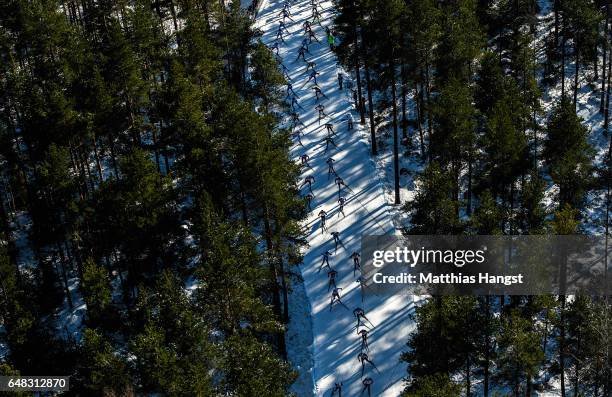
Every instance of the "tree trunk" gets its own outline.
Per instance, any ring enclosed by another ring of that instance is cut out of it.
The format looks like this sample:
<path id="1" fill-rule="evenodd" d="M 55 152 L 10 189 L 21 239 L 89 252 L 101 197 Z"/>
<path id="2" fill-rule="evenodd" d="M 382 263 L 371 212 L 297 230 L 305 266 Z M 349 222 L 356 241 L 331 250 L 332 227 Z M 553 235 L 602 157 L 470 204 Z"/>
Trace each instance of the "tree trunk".
<path id="1" fill-rule="evenodd" d="M 376 135 L 375 130 L 376 130 L 374 118 L 374 114 L 372 94 L 372 87 L 369 68 L 367 58 L 364 62 L 364 67 L 365 71 L 367 88 L 368 102 L 368 109 L 369 113 L 370 125 L 371 136 L 372 146 L 371 151 L 373 156 L 376 156 L 378 153 L 377 148 Z"/>
<path id="2" fill-rule="evenodd" d="M 560 295 L 559 298 L 561 301 L 561 308 L 560 329 L 559 352 L 559 364 L 561 388 L 561 397 L 566 397 L 565 372 L 565 336 L 566 332 L 565 321 L 565 304 L 566 302 L 565 295 Z"/>
<path id="3" fill-rule="evenodd" d="M 605 23 L 604 30 L 603 58 L 602 71 L 601 92 L 600 101 L 600 113 L 603 113 L 604 109 L 605 99 L 606 77 L 606 67 L 608 48 L 609 43 L 608 39 L 609 11 L 608 5 L 606 3 L 605 12 L 606 15 L 604 23 Z"/>
<path id="4" fill-rule="evenodd" d="M 407 128 L 407 95 L 405 73 L 405 66 L 402 61 L 401 70 L 401 89 L 402 111 L 402 120 L 401 122 L 402 136 L 404 139 L 408 137 Z"/>
<path id="5" fill-rule="evenodd" d="M 565 68 L 566 48 L 566 42 L 565 38 L 563 38 L 562 43 L 562 49 L 561 70 L 561 77 L 562 75 L 561 82 L 561 98 L 565 98 L 565 75 L 566 77 Z"/>
<path id="6" fill-rule="evenodd" d="M 394 55 L 392 54 L 389 66 L 391 77 L 392 100 L 393 122 L 393 144 L 394 166 L 394 179 L 395 201 L 395 205 L 401 204 L 400 193 L 399 158 L 399 150 L 397 116 L 397 104 L 396 85 L 395 62 Z"/>
<path id="7" fill-rule="evenodd" d="M 354 24 L 353 29 L 354 29 L 355 43 L 355 50 L 354 59 L 355 69 L 357 84 L 357 92 L 358 98 L 357 102 L 358 104 L 357 108 L 360 114 L 360 123 L 365 125 L 365 112 L 361 103 L 362 93 L 362 87 L 360 65 L 360 55 L 357 30 L 356 24 Z"/>
<path id="8" fill-rule="evenodd" d="M 415 80 L 414 87 L 414 97 L 416 113 L 416 120 L 419 132 L 420 143 L 421 157 L 424 161 L 426 155 L 425 150 L 424 137 L 422 125 L 422 110 L 420 104 L 420 96 L 418 88 L 418 85 Z"/>
<path id="9" fill-rule="evenodd" d="M 278 281 L 278 271 L 274 259 L 269 257 L 269 263 L 270 279 L 272 291 L 273 309 L 275 315 L 278 320 L 282 320 L 282 314 Z M 269 210 L 266 203 L 264 203 L 264 226 L 266 245 L 268 251 L 268 255 L 272 255 L 273 251 L 272 234 Z M 286 347 L 285 336 L 284 331 L 277 334 L 277 339 L 278 349 L 283 359 L 287 360 L 287 352 Z"/>
<path id="10" fill-rule="evenodd" d="M 580 47 L 576 46 L 575 51 L 576 55 L 575 64 L 574 87 L 573 100 L 574 107 L 576 110 L 577 102 L 577 95 L 579 87 L 578 88 L 579 81 L 579 77 L 580 57 L 580 53 L 579 48 Z"/>

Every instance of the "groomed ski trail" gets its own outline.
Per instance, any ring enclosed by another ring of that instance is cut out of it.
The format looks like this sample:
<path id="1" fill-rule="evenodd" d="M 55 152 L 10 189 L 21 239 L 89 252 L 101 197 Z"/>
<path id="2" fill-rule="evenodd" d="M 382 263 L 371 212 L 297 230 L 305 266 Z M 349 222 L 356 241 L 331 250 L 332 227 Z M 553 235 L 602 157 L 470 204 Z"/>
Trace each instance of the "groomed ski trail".
<path id="1" fill-rule="evenodd" d="M 291 319 L 287 335 L 289 359 L 301 374 L 293 389 L 299 396 L 330 396 L 335 383 L 343 382 L 342 396 L 368 396 L 361 381 L 368 377 L 372 378 L 371 396 L 398 396 L 403 388 L 403 379 L 406 375 L 406 364 L 398 361 L 413 327 L 409 314 L 414 310 L 414 300 L 405 296 L 382 297 L 369 295 L 363 300 L 358 280 L 359 272 L 354 275 L 351 253 L 361 251 L 361 235 L 396 234 L 392 221 L 392 208 L 385 200 L 382 181 L 378 178 L 375 164 L 370 157 L 368 136 L 353 109 L 351 95 L 345 84 L 353 78 L 341 69 L 327 43 L 325 27 L 332 28 L 333 6 L 331 1 L 317 2 L 322 24 L 312 23 L 312 28 L 320 42 L 312 41 L 305 59 L 316 63 L 318 85 L 328 98 L 321 102 L 327 115 L 319 124 L 314 92 L 303 59 L 296 60 L 305 35 L 303 23 L 312 19 L 312 0 L 289 1 L 291 17 L 285 19 L 287 30 L 283 35 L 284 43 L 279 40 L 278 54 L 286 68 L 300 105 L 296 110 L 303 124 L 302 147 L 295 138 L 291 154 L 298 163 L 303 154 L 308 154 L 310 167 L 304 167 L 302 177 L 314 176 L 312 210 L 303 225 L 306 229 L 309 246 L 300 269 L 304 281 L 303 285 L 309 304 L 304 297 L 301 285 L 296 287 L 290 298 Z M 271 48 L 275 42 L 285 0 L 262 0 L 255 24 L 263 33 L 262 41 Z M 374 326 L 368 334 L 369 357 L 379 371 L 368 364 L 362 378 L 358 355 L 361 351 L 361 337 L 356 333 L 353 309 L 363 307 L 366 316 Z M 336 283 L 344 306 L 335 304 L 330 312 L 331 291 L 328 287 L 327 267 L 318 272 L 325 250 L 331 251 L 330 264 L 337 273 Z M 327 157 L 333 157 L 335 172 L 347 183 L 341 194 L 346 199 L 344 214 L 340 213 L 335 175 L 328 175 Z M 325 154 L 326 123 L 332 123 L 337 135 L 333 137 L 338 148 L 331 146 Z M 327 231 L 322 231 L 318 215 L 321 210 L 327 211 Z M 331 232 L 338 232 L 342 244 L 336 250 Z M 344 76 L 344 91 L 339 89 L 337 75 L 341 72 Z M 354 121 L 354 130 L 347 131 L 349 114 Z M 301 191 L 305 196 L 309 191 L 306 185 Z M 311 322 L 305 318 L 309 309 Z M 311 324 L 312 330 L 306 329 Z"/>

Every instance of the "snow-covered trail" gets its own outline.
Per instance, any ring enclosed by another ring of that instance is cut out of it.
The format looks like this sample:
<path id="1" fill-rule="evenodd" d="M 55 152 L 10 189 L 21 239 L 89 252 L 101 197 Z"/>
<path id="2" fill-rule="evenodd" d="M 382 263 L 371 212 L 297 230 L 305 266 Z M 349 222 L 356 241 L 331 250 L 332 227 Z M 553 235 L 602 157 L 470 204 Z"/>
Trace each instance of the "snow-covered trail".
<path id="1" fill-rule="evenodd" d="M 358 116 L 353 110 L 351 94 L 345 84 L 352 78 L 339 67 L 336 57 L 327 45 L 325 26 L 332 28 L 333 6 L 331 1 L 320 1 L 321 25 L 313 23 L 313 29 L 321 43 L 313 41 L 306 56 L 307 60 L 316 63 L 318 85 L 328 98 L 321 101 L 328 116 L 319 123 L 315 97 L 304 60 L 296 60 L 305 35 L 303 23 L 312 19 L 312 0 L 290 1 L 291 21 L 288 17 L 285 22 L 289 32 L 284 34 L 285 43 L 279 41 L 279 53 L 290 77 L 301 107 L 296 109 L 304 125 L 302 139 L 303 146 L 296 143 L 292 150 L 292 156 L 297 162 L 304 153 L 310 157 L 309 167 L 304 167 L 303 177 L 314 175 L 312 212 L 304 223 L 309 245 L 300 269 L 305 284 L 298 285 L 292 295 L 291 312 L 292 316 L 287 338 L 290 360 L 302 372 L 294 390 L 300 397 L 330 395 L 335 382 L 343 382 L 343 396 L 357 396 L 363 391 L 362 379 L 370 376 L 373 380 L 371 396 L 397 396 L 403 388 L 402 378 L 406 375 L 406 364 L 398 361 L 413 325 L 409 318 L 415 302 L 408 297 L 369 297 L 363 302 L 358 280 L 359 272 L 354 277 L 351 253 L 361 251 L 361 234 L 392 234 L 396 232 L 392 222 L 392 208 L 385 200 L 382 182 L 377 175 L 376 166 L 369 153 L 368 134 L 358 122 Z M 285 0 L 264 0 L 257 17 L 256 26 L 264 32 L 263 41 L 270 47 L 275 42 Z M 370 360 L 377 366 L 378 372 L 368 364 L 362 378 L 358 355 L 361 351 L 361 338 L 356 332 L 353 310 L 358 307 L 363 308 L 367 317 L 374 325 L 368 336 Z M 336 282 L 345 307 L 335 304 L 330 312 L 331 290 L 328 290 L 328 268 L 318 271 L 322 260 L 321 254 L 327 250 L 331 251 L 330 266 L 338 272 Z M 347 199 L 344 209 L 345 216 L 339 211 L 338 192 L 334 175 L 329 175 L 326 161 L 330 156 L 334 158 L 335 170 L 348 186 L 340 194 Z M 337 146 L 325 152 L 326 123 L 332 123 L 337 135 L 333 138 Z M 327 231 L 322 231 L 318 215 L 322 209 L 328 213 Z M 338 231 L 342 243 L 336 252 L 331 232 Z M 339 89 L 337 76 L 340 72 L 345 75 L 344 91 Z M 350 114 L 355 121 L 355 129 L 349 132 L 347 118 Z M 308 186 L 302 189 L 304 195 L 308 193 Z"/>

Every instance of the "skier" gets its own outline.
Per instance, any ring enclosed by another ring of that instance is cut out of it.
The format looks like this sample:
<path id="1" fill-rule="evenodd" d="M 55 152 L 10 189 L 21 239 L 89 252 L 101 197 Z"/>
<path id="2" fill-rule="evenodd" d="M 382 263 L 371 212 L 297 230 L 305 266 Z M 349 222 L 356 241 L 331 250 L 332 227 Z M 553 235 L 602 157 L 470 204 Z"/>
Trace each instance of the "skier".
<path id="1" fill-rule="evenodd" d="M 307 72 L 311 69 L 314 70 L 316 66 L 316 63 L 311 61 L 308 61 L 307 64 L 307 66 L 305 71 Z"/>
<path id="2" fill-rule="evenodd" d="M 320 98 L 321 97 L 325 97 L 323 98 L 327 99 L 327 97 L 322 91 L 318 85 L 314 85 L 311 87 L 315 92 L 316 98 L 316 102 L 318 102 Z"/>
<path id="3" fill-rule="evenodd" d="M 342 90 L 343 88 L 343 77 L 342 73 L 338 73 L 338 77 L 339 89 Z"/>
<path id="4" fill-rule="evenodd" d="M 335 253 L 337 250 L 338 244 L 342 245 L 342 243 L 339 237 L 339 232 L 335 231 L 331 233 L 331 234 L 333 238 L 335 246 Z"/>
<path id="5" fill-rule="evenodd" d="M 314 176 L 310 176 L 312 175 L 305 177 L 304 180 L 303 184 L 300 186 L 302 187 L 306 185 L 308 185 L 310 193 L 312 193 L 312 189 L 311 185 L 315 182 L 315 180 Z"/>
<path id="6" fill-rule="evenodd" d="M 294 96 L 292 96 L 291 103 L 291 107 L 293 112 L 295 112 L 296 109 L 294 108 L 298 107 L 302 110 L 305 110 L 299 103 L 297 100 L 298 99 Z"/>
<path id="7" fill-rule="evenodd" d="M 279 55 L 279 45 L 278 41 L 275 41 L 273 45 L 268 48 L 272 51 L 274 51 L 275 55 Z"/>
<path id="8" fill-rule="evenodd" d="M 335 49 L 335 39 L 334 35 L 330 33 L 327 38 L 327 41 L 329 46 L 332 51 Z"/>
<path id="9" fill-rule="evenodd" d="M 296 59 L 297 62 L 301 57 L 304 61 L 305 62 L 307 62 L 305 58 L 305 49 L 304 47 L 300 47 L 300 49 L 298 51 L 298 55 Z"/>
<path id="10" fill-rule="evenodd" d="M 298 126 L 296 125 L 300 124 L 305 127 L 305 124 L 300 120 L 299 115 L 297 112 L 294 112 L 291 114 L 293 127 Z"/>
<path id="11" fill-rule="evenodd" d="M 284 43 L 285 43 L 284 37 L 283 36 L 283 32 L 281 27 L 280 26 L 278 30 L 277 31 L 276 38 L 277 42 L 279 40 Z"/>
<path id="12" fill-rule="evenodd" d="M 312 15 L 313 23 L 315 22 L 321 25 L 321 15 L 317 7 L 315 5 L 312 10 Z"/>
<path id="13" fill-rule="evenodd" d="M 368 394 L 368 397 L 371 397 L 371 386 L 374 382 L 372 378 L 368 377 L 364 379 L 363 379 L 362 383 L 364 386 L 364 387 L 360 395 L 364 395 L 363 394 L 366 390 Z"/>
<path id="14" fill-rule="evenodd" d="M 309 158 L 309 155 L 305 154 L 304 154 L 299 158 L 301 159 L 301 163 L 302 165 L 306 165 L 307 167 L 312 168 L 309 164 L 308 162 Z"/>
<path id="15" fill-rule="evenodd" d="M 361 377 L 362 376 L 363 377 L 365 369 L 365 365 L 366 361 L 368 363 L 380 374 L 380 372 L 373 362 L 369 359 L 368 354 L 364 352 L 362 352 L 358 354 L 358 359 L 362 365 Z"/>
<path id="16" fill-rule="evenodd" d="M 347 123 L 348 129 L 349 131 L 353 130 L 354 127 L 353 122 L 352 116 L 349 114 L 347 114 Z"/>
<path id="17" fill-rule="evenodd" d="M 322 104 L 318 104 L 315 108 L 318 112 L 318 119 L 319 125 L 321 120 L 321 119 L 327 116 L 327 115 L 324 111 L 324 107 Z"/>
<path id="18" fill-rule="evenodd" d="M 336 395 L 336 391 L 338 393 L 338 397 L 342 397 L 342 386 L 343 386 L 342 382 L 340 383 L 335 383 L 335 385 L 333 389 L 332 390 L 330 397 L 334 397 Z"/>
<path id="19" fill-rule="evenodd" d="M 357 332 L 361 337 L 361 348 L 362 352 L 364 350 L 367 352 L 369 352 L 369 347 L 367 339 L 368 337 L 368 331 L 365 329 L 363 329 Z"/>
<path id="20" fill-rule="evenodd" d="M 283 8 L 279 14 L 280 17 L 282 15 L 283 19 L 283 23 L 288 17 L 291 21 L 296 22 L 291 17 L 290 13 L 287 8 Z"/>
<path id="21" fill-rule="evenodd" d="M 357 270 L 360 270 L 360 254 L 355 251 L 355 252 L 352 253 L 350 257 L 351 258 L 353 259 L 354 269 L 354 277 Z"/>
<path id="22" fill-rule="evenodd" d="M 346 185 L 341 177 L 337 176 L 335 180 L 335 184 L 338 185 L 338 194 L 339 198 L 341 196 L 341 192 L 342 186 L 346 186 Z"/>
<path id="23" fill-rule="evenodd" d="M 325 148 L 324 153 L 326 153 L 329 147 L 330 142 L 336 149 L 337 147 L 337 146 L 332 138 L 328 136 L 328 137 L 325 138 L 326 147 Z"/>
<path id="24" fill-rule="evenodd" d="M 313 38 L 316 42 L 320 43 L 320 41 L 317 37 L 315 33 L 314 33 L 311 28 L 308 32 L 308 36 L 309 44 L 312 43 Z"/>
<path id="25" fill-rule="evenodd" d="M 318 270 L 319 273 L 325 264 L 329 269 L 330 271 L 333 270 L 329 264 L 329 256 L 331 256 L 331 254 L 329 251 L 325 251 L 322 255 L 322 261 Z"/>
<path id="26" fill-rule="evenodd" d="M 333 284 L 334 289 L 337 288 L 335 280 L 337 275 L 337 272 L 334 270 L 330 270 L 328 273 L 329 282 L 328 283 L 328 293 L 330 289 Z"/>
<path id="27" fill-rule="evenodd" d="M 349 310 L 347 306 L 341 301 L 339 292 L 343 289 L 341 288 L 333 288 L 330 303 L 330 311 L 332 311 L 333 305 L 336 301 L 337 302 L 342 305 L 345 309 Z"/>
<path id="28" fill-rule="evenodd" d="M 305 85 L 309 82 L 313 80 L 316 87 L 318 84 L 317 80 L 317 76 L 321 74 L 320 73 L 313 69 L 311 72 L 307 81 L 304 85 Z"/>
<path id="29" fill-rule="evenodd" d="M 304 28 L 305 32 L 305 33 L 309 30 L 311 29 L 311 22 L 309 20 L 305 20 L 307 21 L 303 22 L 302 27 Z"/>
<path id="30" fill-rule="evenodd" d="M 321 210 L 318 215 L 320 219 L 322 232 L 326 230 L 326 219 L 327 213 L 323 210 Z"/>
<path id="31" fill-rule="evenodd" d="M 308 193 L 308 194 L 304 196 L 308 209 L 309 212 L 313 211 L 312 210 L 311 204 L 313 197 L 314 196 L 310 193 Z"/>
<path id="32" fill-rule="evenodd" d="M 360 326 L 363 326 L 367 328 L 371 328 L 374 326 L 373 325 L 369 319 L 365 316 L 365 313 L 363 309 L 359 307 L 357 307 L 357 308 L 353 310 L 353 314 L 355 318 L 356 316 L 357 322 L 356 329 L 358 330 Z M 373 326 L 371 327 L 369 326 L 364 322 L 367 321 Z M 361 320 L 363 319 L 364 321 Z"/>
<path id="33" fill-rule="evenodd" d="M 279 21 L 279 30 L 283 30 L 284 28 L 285 33 L 289 34 L 289 31 L 284 21 Z"/>
<path id="34" fill-rule="evenodd" d="M 344 197 L 340 197 L 338 200 L 339 206 L 339 213 L 341 213 L 345 218 L 344 207 L 346 200 Z"/>
<path id="35" fill-rule="evenodd" d="M 302 41 L 301 47 L 305 49 L 306 52 L 310 55 L 311 53 L 309 51 L 309 46 L 308 39 L 304 38 Z"/>
<path id="36" fill-rule="evenodd" d="M 328 178 L 329 180 L 329 175 L 332 174 L 336 175 L 335 169 L 334 168 L 333 163 L 335 160 L 331 157 L 329 157 L 326 161 L 326 162 L 328 165 Z"/>
<path id="37" fill-rule="evenodd" d="M 361 298 L 362 302 L 364 301 L 365 291 L 365 290 L 367 287 L 362 277 L 358 277 L 356 281 L 359 284 L 361 293 Z"/>
<path id="38" fill-rule="evenodd" d="M 299 98 L 299 97 L 295 92 L 293 89 L 292 83 L 288 82 L 287 83 L 287 91 L 286 89 L 287 94 L 286 99 L 288 99 L 290 95 L 290 93 L 294 96 Z"/>
<path id="39" fill-rule="evenodd" d="M 326 123 L 325 125 L 326 131 L 327 129 L 328 136 L 332 136 L 330 135 L 336 136 L 335 129 L 334 131 L 333 124 L 329 123 Z"/>
<path id="40" fill-rule="evenodd" d="M 299 145 L 303 147 L 304 146 L 301 140 L 301 135 L 302 131 L 301 129 L 297 129 L 291 133 L 292 138 L 298 139 L 297 140 Z"/>

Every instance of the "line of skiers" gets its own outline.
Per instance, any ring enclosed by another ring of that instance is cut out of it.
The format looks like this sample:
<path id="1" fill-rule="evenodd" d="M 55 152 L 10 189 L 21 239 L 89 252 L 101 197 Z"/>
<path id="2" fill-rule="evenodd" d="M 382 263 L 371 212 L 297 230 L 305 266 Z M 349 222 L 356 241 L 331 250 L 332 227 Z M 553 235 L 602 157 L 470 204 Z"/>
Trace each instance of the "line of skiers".
<path id="1" fill-rule="evenodd" d="M 278 15 L 280 19 L 275 42 L 271 47 L 287 81 L 286 96 L 285 100 L 290 101 L 292 138 L 293 136 L 302 147 L 301 135 L 303 131 L 299 126 L 305 127 L 297 112 L 298 109 L 305 110 L 298 100 L 299 97 L 293 88 L 287 67 L 283 64 L 279 54 L 279 42 L 285 42 L 284 37 L 289 31 L 285 23 L 287 19 L 295 23 L 290 10 L 290 1 L 286 0 Z M 308 78 L 302 87 L 311 82 L 315 83 L 310 87 L 314 91 L 316 104 L 315 109 L 318 113 L 318 122 L 327 117 L 324 106 L 318 102 L 327 98 L 319 86 L 317 78 L 320 74 L 316 69 L 316 63 L 306 59 L 306 54 L 311 55 L 309 47 L 313 40 L 320 42 L 311 25 L 316 23 L 322 26 L 318 0 L 311 0 L 312 14 L 312 21 L 306 20 L 302 25 L 305 36 L 298 51 L 296 61 L 303 60 L 306 64 L 306 71 Z M 371 397 L 373 380 L 371 377 L 362 378 L 367 365 L 380 372 L 368 355 L 369 351 L 368 336 L 369 330 L 374 326 L 366 316 L 364 310 L 359 307 L 353 310 L 353 315 L 357 322 L 355 328 L 361 342 L 361 350 L 357 358 L 361 365 L 362 388 L 361 395 L 367 392 L 368 397 Z M 329 259 L 332 255 L 327 249 L 322 255 L 322 259 L 318 272 L 327 267 L 328 293 L 331 289 L 330 312 L 338 304 L 350 310 L 342 300 L 340 294 L 343 289 L 337 286 L 336 280 L 339 273 L 330 266 Z M 329 157 L 326 161 L 328 168 L 328 180 L 331 175 L 335 176 L 334 184 L 338 186 L 338 204 L 339 214 L 345 216 L 344 209 L 346 198 L 342 196 L 342 188 L 347 186 L 344 181 L 337 173 L 334 167 L 335 158 Z M 312 201 L 315 197 L 311 186 L 315 181 L 314 176 L 310 175 L 305 177 L 300 188 L 308 186 L 309 193 L 305 195 L 308 210 L 312 212 Z M 328 122 L 324 124 L 327 134 L 325 141 L 325 154 L 331 145 L 338 148 L 333 139 L 336 135 L 333 124 Z M 353 277 L 360 271 L 360 254 L 354 251 L 349 258 L 353 260 Z M 335 47 L 336 39 L 330 29 L 325 27 L 327 43 L 332 51 Z M 322 232 L 327 231 L 327 214 L 325 210 L 321 210 L 318 215 L 320 219 Z M 330 396 L 342 397 L 343 382 L 335 383 Z M 332 231 L 331 235 L 333 239 L 336 253 L 339 245 L 344 247 L 338 231 Z M 302 165 L 312 169 L 309 163 L 310 157 L 304 153 L 300 158 Z M 344 78 L 342 73 L 337 74 L 339 90 L 343 90 Z M 349 132 L 353 129 L 353 120 L 349 113 L 346 119 Z M 358 280 L 363 295 L 364 284 L 360 276 Z"/>

